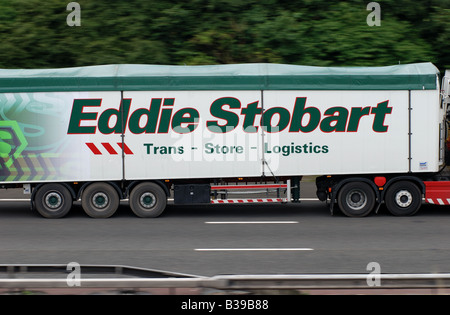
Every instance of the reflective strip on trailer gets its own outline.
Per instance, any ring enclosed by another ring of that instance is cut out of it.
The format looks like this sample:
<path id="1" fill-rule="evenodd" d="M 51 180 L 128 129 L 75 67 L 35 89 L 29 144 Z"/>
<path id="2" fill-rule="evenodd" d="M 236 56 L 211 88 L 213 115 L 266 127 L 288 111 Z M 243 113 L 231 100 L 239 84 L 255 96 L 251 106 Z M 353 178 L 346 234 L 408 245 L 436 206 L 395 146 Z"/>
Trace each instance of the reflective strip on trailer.
<path id="1" fill-rule="evenodd" d="M 235 203 L 252 203 L 271 202 L 287 202 L 288 199 L 286 198 L 259 198 L 257 199 L 223 199 L 211 200 L 211 203 L 216 204 Z"/>
<path id="2" fill-rule="evenodd" d="M 237 190 L 256 189 L 262 189 L 260 188 L 267 189 L 277 189 L 288 188 L 288 184 L 257 184 L 253 185 L 215 185 L 211 186 L 211 190 Z"/>

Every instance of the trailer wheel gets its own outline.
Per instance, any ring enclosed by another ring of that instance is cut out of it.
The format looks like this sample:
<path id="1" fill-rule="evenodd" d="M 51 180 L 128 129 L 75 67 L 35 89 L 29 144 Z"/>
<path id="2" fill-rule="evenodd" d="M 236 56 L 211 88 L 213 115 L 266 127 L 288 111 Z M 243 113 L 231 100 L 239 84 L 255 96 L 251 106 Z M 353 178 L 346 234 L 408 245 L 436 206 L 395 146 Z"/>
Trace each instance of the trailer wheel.
<path id="1" fill-rule="evenodd" d="M 67 187 L 61 184 L 45 184 L 39 188 L 34 197 L 35 206 L 40 215 L 46 218 L 60 218 L 65 216 L 70 210 L 72 206 L 73 202 L 72 196 Z"/>
<path id="2" fill-rule="evenodd" d="M 392 215 L 397 216 L 410 216 L 415 214 L 419 209 L 421 205 L 422 199 L 422 195 L 420 190 L 417 185 L 411 182 L 407 181 L 400 181 L 393 184 L 387 189 L 385 199 L 385 203 L 388 210 Z"/>
<path id="3" fill-rule="evenodd" d="M 338 203 L 341 210 L 344 214 L 350 217 L 363 217 L 369 214 L 373 210 L 375 203 L 375 195 L 374 191 L 370 186 L 370 185 L 364 182 L 351 182 L 346 184 L 339 190 L 338 197 Z"/>
<path id="4" fill-rule="evenodd" d="M 81 199 L 82 207 L 86 214 L 93 218 L 107 218 L 111 216 L 115 213 L 118 208 L 120 201 L 119 195 L 118 194 L 114 187 L 109 184 L 105 183 L 92 183 L 83 191 Z"/>
<path id="5" fill-rule="evenodd" d="M 166 206 L 167 202 L 167 198 L 165 193 L 163 189 L 157 184 L 150 182 L 139 183 L 131 192 L 130 197 L 130 206 L 132 210 L 138 217 L 145 218 L 152 218 L 157 217 L 162 214 Z"/>

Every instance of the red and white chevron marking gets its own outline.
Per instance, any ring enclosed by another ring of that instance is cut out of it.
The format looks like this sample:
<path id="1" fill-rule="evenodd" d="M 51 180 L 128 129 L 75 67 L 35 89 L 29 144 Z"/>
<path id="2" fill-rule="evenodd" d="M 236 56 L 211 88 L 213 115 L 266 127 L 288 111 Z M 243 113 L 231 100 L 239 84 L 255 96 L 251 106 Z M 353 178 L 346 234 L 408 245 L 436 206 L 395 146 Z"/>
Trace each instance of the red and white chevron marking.
<path id="1" fill-rule="evenodd" d="M 287 202 L 287 199 L 285 198 L 263 198 L 261 199 L 223 199 L 211 200 L 211 203 L 216 204 L 235 203 L 254 203 L 273 202 Z"/>
<path id="2" fill-rule="evenodd" d="M 437 198 L 426 198 L 425 201 L 430 204 L 441 205 L 450 205 L 450 197 L 449 199 Z"/>
<path id="3" fill-rule="evenodd" d="M 91 151 L 94 155 L 103 155 L 102 150 L 106 150 L 105 154 L 116 155 L 117 155 L 123 150 L 126 155 L 130 154 L 130 155 L 134 154 L 130 149 L 125 143 L 117 142 L 119 143 L 101 143 L 101 147 L 100 145 L 96 145 L 91 142 L 89 142 L 85 144 L 87 145 L 87 146 Z M 116 150 L 114 147 L 115 145 L 117 148 Z"/>
<path id="4" fill-rule="evenodd" d="M 425 196 L 425 202 L 436 205 L 450 205 L 450 181 L 424 181 L 426 189 Z"/>

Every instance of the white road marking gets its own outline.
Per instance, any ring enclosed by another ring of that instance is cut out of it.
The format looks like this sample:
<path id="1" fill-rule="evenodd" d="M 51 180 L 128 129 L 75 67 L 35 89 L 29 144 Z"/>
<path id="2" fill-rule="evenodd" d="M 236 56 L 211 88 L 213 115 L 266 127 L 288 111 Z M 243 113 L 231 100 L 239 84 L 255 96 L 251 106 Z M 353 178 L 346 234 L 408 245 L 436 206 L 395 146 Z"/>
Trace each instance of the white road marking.
<path id="1" fill-rule="evenodd" d="M 300 223 L 297 221 L 206 221 L 205 224 L 295 224 Z"/>
<path id="2" fill-rule="evenodd" d="M 197 251 L 312 251 L 315 249 L 309 248 L 198 248 L 193 250 Z"/>

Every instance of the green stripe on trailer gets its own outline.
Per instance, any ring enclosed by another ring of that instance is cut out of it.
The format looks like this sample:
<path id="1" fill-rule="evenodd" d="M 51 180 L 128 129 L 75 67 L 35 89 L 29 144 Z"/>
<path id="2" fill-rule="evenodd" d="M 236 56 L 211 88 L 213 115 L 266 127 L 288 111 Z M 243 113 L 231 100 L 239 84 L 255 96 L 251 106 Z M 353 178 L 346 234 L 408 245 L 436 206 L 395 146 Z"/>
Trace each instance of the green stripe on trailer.
<path id="1" fill-rule="evenodd" d="M 78 91 L 125 91 L 224 90 L 428 90 L 437 89 L 437 77 L 440 71 L 431 63 L 419 63 L 413 64 L 378 67 L 319 67 L 277 64 L 243 64 L 200 66 L 127 65 L 109 65 L 53 69 L 0 69 L 0 93 L 39 92 Z"/>

